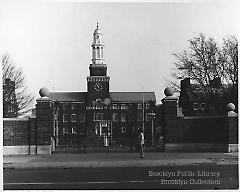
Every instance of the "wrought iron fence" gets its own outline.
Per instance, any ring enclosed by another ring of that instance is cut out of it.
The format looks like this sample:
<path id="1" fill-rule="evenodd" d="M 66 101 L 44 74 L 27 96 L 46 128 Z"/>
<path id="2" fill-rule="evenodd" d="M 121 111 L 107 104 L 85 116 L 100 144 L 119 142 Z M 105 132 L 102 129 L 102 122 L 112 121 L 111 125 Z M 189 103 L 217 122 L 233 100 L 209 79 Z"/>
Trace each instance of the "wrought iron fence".
<path id="1" fill-rule="evenodd" d="M 119 137 L 114 136 L 116 137 L 105 135 L 101 135 L 89 134 L 84 134 L 78 135 L 80 134 L 66 134 L 59 138 L 58 137 L 59 143 L 57 146 L 55 142 L 55 144 L 53 152 L 58 153 L 69 153 L 96 152 L 137 152 L 138 148 L 137 147 L 136 139 L 135 138 L 123 137 L 119 136 Z M 155 146 L 150 145 L 146 145 L 145 147 L 145 151 L 159 151 L 158 145 L 153 145 Z"/>

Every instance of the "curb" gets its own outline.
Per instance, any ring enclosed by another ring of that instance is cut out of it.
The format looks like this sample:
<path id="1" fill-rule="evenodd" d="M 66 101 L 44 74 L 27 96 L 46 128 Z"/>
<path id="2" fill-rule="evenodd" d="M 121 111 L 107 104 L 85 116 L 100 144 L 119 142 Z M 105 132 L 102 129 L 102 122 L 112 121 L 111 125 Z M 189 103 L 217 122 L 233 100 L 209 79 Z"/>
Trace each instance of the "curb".
<path id="1" fill-rule="evenodd" d="M 224 153 L 225 156 L 213 156 L 206 154 L 203 156 L 188 156 L 191 158 L 185 158 L 185 155 L 181 157 L 177 154 L 174 158 L 168 156 L 166 160 L 166 156 L 162 159 L 153 159 L 149 158 L 143 159 L 135 158 L 131 159 L 127 158 L 119 159 L 121 157 L 119 155 L 112 157 L 117 159 L 105 159 L 107 158 L 101 159 L 96 160 L 91 158 L 92 159 L 77 159 L 76 160 L 77 156 L 73 156 L 73 160 L 72 158 L 69 162 L 69 158 L 63 159 L 66 157 L 60 156 L 56 156 L 56 159 L 52 159 L 44 156 L 39 158 L 35 158 L 35 156 L 32 158 L 22 158 L 16 159 L 13 157 L 7 158 L 3 162 L 3 169 L 5 170 L 10 169 L 8 170 L 15 169 L 40 169 L 57 168 L 61 168 L 65 169 L 70 168 L 95 168 L 106 167 L 104 168 L 113 167 L 150 167 L 157 166 L 161 167 L 166 166 L 177 166 L 204 165 L 208 164 L 215 165 L 233 165 L 238 164 L 238 153 Z"/>
<path id="2" fill-rule="evenodd" d="M 60 168 L 64 169 L 77 168 L 107 168 L 128 167 L 154 167 L 175 166 L 188 166 L 215 165 L 228 165 L 239 164 L 236 162 L 215 162 L 211 160 L 205 159 L 191 159 L 185 160 L 187 159 L 181 160 L 176 159 L 174 160 L 147 160 L 123 161 L 110 161 L 106 162 L 96 161 L 91 161 L 85 162 L 87 161 L 79 162 L 71 162 L 67 164 L 66 162 L 57 162 L 42 164 L 36 163 L 38 162 L 32 163 L 27 163 L 10 164 L 6 166 L 4 166 L 4 170 L 9 169 L 45 169 L 54 168 L 58 169 Z"/>
<path id="3" fill-rule="evenodd" d="M 93 168 L 116 168 L 123 167 L 121 168 L 130 167 L 149 167 L 160 167 L 177 166 L 196 166 L 211 165 L 222 166 L 235 165 L 239 165 L 235 163 L 204 163 L 200 164 L 196 163 L 197 164 L 187 164 L 189 165 L 183 164 L 179 164 L 157 165 L 151 165 L 135 166 L 131 165 L 127 166 L 87 166 L 85 167 L 81 166 L 75 167 L 77 166 L 48 166 L 40 167 L 42 166 L 34 167 L 24 167 L 14 166 L 4 167 L 3 170 L 21 170 L 32 169 L 30 170 L 39 169 L 77 169 L 75 168 L 79 169 L 84 168 L 82 169 Z"/>

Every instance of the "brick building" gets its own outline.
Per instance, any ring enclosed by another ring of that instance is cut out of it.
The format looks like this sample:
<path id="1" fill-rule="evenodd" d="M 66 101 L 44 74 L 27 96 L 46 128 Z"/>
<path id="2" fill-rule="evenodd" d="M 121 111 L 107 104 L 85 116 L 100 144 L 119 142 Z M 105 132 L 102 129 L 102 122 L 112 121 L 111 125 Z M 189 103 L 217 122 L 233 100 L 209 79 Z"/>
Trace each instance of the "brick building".
<path id="1" fill-rule="evenodd" d="M 104 45 L 102 41 L 102 34 L 97 24 L 97 27 L 93 33 L 92 54 L 92 62 L 89 67 L 90 74 L 87 78 L 87 92 L 51 92 L 49 95 L 49 99 L 53 101 L 55 117 L 54 130 L 54 141 L 56 147 L 64 145 L 74 146 L 85 143 L 91 144 L 94 146 L 106 146 L 110 145 L 123 146 L 129 146 L 133 141 L 133 137 L 139 128 L 143 128 L 145 133 L 146 141 L 146 145 L 151 145 L 152 141 L 151 140 L 155 127 L 153 116 L 151 116 L 155 109 L 156 98 L 154 92 L 111 92 L 109 89 L 110 78 L 107 73 L 107 66 L 104 60 L 103 49 L 104 51 Z"/>
<path id="2" fill-rule="evenodd" d="M 16 97 L 15 90 L 15 82 L 13 81 L 9 78 L 8 78 L 4 80 L 3 85 L 3 116 L 4 118 L 8 118 L 17 117 L 17 112 L 18 110 Z"/>
<path id="3" fill-rule="evenodd" d="M 183 114 L 186 116 L 195 116 L 218 115 L 222 115 L 226 113 L 226 106 L 227 104 L 232 102 L 233 103 L 237 106 L 238 102 L 237 91 L 235 91 L 230 87 L 225 86 L 223 85 L 219 85 L 221 84 L 220 80 L 216 79 L 214 79 L 210 85 L 211 87 L 211 93 L 208 94 L 203 91 L 201 87 L 197 84 L 191 84 L 190 82 L 190 78 L 186 78 L 181 81 L 181 88 L 179 100 L 179 105 L 182 109 Z"/>

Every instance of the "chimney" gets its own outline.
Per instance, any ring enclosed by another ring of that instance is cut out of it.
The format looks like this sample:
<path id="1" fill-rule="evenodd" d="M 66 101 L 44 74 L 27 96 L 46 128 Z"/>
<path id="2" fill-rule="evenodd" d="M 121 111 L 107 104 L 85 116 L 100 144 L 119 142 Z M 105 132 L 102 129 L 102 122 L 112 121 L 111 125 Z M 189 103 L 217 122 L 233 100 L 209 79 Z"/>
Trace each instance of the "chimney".
<path id="1" fill-rule="evenodd" d="M 181 91 L 187 90 L 185 89 L 190 86 L 190 78 L 188 78 L 190 77 L 186 78 L 182 80 L 181 81 Z"/>

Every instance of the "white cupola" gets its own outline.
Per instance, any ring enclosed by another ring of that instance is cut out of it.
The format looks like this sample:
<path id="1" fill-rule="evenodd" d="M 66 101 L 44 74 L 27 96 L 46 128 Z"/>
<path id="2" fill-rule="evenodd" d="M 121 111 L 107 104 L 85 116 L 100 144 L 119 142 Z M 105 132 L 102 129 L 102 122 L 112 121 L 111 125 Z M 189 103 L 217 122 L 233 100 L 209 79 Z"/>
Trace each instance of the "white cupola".
<path id="1" fill-rule="evenodd" d="M 98 24 L 97 22 L 97 27 L 94 31 L 93 36 L 93 42 L 91 46 L 92 46 L 92 64 L 104 64 L 103 51 L 104 46 L 102 40 L 102 34 L 98 25 Z"/>

